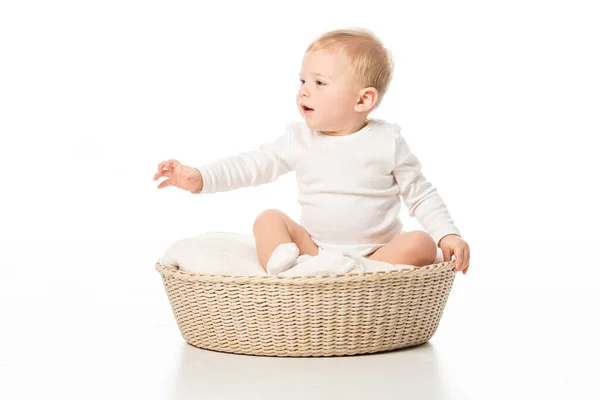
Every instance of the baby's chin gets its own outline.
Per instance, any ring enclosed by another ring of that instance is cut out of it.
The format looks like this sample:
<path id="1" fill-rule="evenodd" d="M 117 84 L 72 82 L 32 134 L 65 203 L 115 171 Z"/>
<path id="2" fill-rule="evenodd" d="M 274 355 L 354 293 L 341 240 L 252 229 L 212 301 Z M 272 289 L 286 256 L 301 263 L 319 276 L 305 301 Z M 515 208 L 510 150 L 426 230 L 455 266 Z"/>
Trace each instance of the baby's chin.
<path id="1" fill-rule="evenodd" d="M 315 126 L 314 122 L 311 121 L 310 118 L 308 118 L 304 117 L 304 120 L 307 126 L 312 129 L 316 129 Z"/>
<path id="2" fill-rule="evenodd" d="M 305 121 L 308 128 L 316 131 L 320 131 L 322 130 L 322 126 L 313 122 L 308 119 L 310 118 L 305 118 Z"/>
<path id="3" fill-rule="evenodd" d="M 305 122 L 308 128 L 315 130 L 319 130 L 321 127 L 321 125 L 316 122 L 311 116 L 306 116 L 301 113 L 301 115 Z"/>

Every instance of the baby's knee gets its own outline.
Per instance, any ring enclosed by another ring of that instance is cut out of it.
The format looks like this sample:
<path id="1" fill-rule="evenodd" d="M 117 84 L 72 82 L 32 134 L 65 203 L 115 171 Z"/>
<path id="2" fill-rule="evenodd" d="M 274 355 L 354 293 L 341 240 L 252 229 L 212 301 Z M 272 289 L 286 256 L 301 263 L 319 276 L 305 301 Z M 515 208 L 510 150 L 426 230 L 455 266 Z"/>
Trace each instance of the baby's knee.
<path id="1" fill-rule="evenodd" d="M 418 258 L 420 265 L 428 265 L 433 264 L 437 256 L 437 246 L 434 240 L 431 235 L 426 232 L 422 231 L 415 231 L 411 233 L 413 234 L 412 241 L 415 257 Z"/>
<path id="2" fill-rule="evenodd" d="M 267 225 L 271 225 L 275 223 L 279 223 L 283 220 L 284 216 L 283 212 L 279 210 L 273 209 L 267 209 L 269 210 L 262 211 L 256 218 L 254 222 L 254 230 L 263 226 Z"/>

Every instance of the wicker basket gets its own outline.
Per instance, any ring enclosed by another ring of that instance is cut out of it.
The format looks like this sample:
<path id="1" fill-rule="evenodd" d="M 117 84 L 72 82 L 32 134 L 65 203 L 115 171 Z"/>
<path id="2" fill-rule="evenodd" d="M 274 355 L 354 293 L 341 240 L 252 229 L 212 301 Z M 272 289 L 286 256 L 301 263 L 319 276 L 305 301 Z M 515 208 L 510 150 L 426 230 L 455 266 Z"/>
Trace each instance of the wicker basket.
<path id="1" fill-rule="evenodd" d="M 428 341 L 436 331 L 454 281 L 454 261 L 440 263 L 414 269 L 383 272 L 356 273 L 341 275 L 301 277 L 259 276 L 254 277 L 188 273 L 161 264 L 159 259 L 155 267 L 161 275 L 177 323 L 183 337 L 189 344 L 201 348 L 232 353 L 271 356 L 335 356 L 373 353 L 422 344 Z"/>

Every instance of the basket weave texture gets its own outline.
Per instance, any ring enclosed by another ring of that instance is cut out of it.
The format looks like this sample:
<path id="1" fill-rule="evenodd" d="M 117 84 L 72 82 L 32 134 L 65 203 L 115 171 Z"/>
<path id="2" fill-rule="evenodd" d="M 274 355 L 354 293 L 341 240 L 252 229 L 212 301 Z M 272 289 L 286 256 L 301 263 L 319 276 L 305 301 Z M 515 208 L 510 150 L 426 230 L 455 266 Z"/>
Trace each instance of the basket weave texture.
<path id="1" fill-rule="evenodd" d="M 454 281 L 454 260 L 408 270 L 346 274 L 342 275 L 293 277 L 267 276 L 237 276 L 206 274 L 191 274 L 174 267 L 161 265 L 160 260 L 154 266 L 160 274 L 181 334 L 188 343 L 196 347 L 217 351 L 250 355 L 303 357 L 312 356 L 334 356 L 364 354 L 391 350 L 422 344 L 428 341 L 436 331 Z"/>

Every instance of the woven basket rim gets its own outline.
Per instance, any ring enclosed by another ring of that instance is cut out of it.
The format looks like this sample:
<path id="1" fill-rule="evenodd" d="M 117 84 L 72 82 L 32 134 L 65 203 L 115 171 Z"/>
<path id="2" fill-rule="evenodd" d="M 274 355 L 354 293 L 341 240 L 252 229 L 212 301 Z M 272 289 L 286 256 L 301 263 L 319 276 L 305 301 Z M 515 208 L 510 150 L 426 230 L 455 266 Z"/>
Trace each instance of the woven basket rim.
<path id="1" fill-rule="evenodd" d="M 193 273 L 182 271 L 177 267 L 162 265 L 160 258 L 155 265 L 155 269 L 163 275 L 168 275 L 184 281 L 208 281 L 226 283 L 245 283 L 268 284 L 301 285 L 319 284 L 340 282 L 380 280 L 391 279 L 402 277 L 427 276 L 436 274 L 447 271 L 452 271 L 454 267 L 454 260 L 408 269 L 402 269 L 387 271 L 356 272 L 350 273 L 329 275 L 289 276 L 270 275 L 250 276 L 206 273 Z"/>

